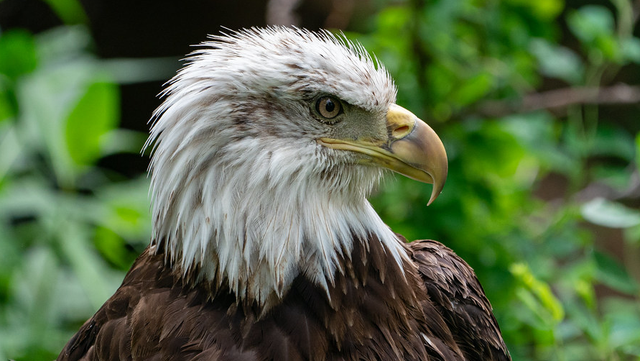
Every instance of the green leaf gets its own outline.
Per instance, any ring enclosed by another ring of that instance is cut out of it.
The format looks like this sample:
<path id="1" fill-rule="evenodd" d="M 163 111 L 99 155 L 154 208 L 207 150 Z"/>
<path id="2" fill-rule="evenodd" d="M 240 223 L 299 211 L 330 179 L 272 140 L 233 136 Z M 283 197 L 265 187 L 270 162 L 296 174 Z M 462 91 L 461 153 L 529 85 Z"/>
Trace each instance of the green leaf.
<path id="1" fill-rule="evenodd" d="M 578 38 L 584 42 L 591 42 L 601 36 L 609 36 L 613 34 L 614 28 L 614 18 L 610 10 L 603 6 L 586 5 L 568 15 L 568 20 L 569 28 Z"/>
<path id="2" fill-rule="evenodd" d="M 590 152 L 592 155 L 609 156 L 616 156 L 621 158 L 628 162 L 633 160 L 636 153 L 635 148 L 634 139 L 632 135 L 622 129 L 609 126 L 605 124 L 598 127 L 597 132 L 590 147 Z"/>
<path id="3" fill-rule="evenodd" d="M 93 57 L 87 51 L 93 43 L 88 29 L 83 26 L 65 26 L 51 29 L 37 35 L 37 46 L 38 56 L 43 65 L 56 65 L 72 63 L 87 59 Z"/>
<path id="4" fill-rule="evenodd" d="M 126 270 L 130 265 L 127 258 L 125 241 L 117 234 L 108 228 L 102 227 L 97 227 L 94 238 L 94 243 L 97 249 L 106 260 L 116 265 L 121 269 Z"/>
<path id="5" fill-rule="evenodd" d="M 0 79 L 0 122 L 15 116 L 15 111 L 14 106 L 12 103 L 13 94 L 8 85 Z"/>
<path id="6" fill-rule="evenodd" d="M 575 162 L 567 153 L 558 149 L 558 142 L 554 123 L 555 121 L 549 113 L 540 111 L 531 113 L 511 115 L 502 119 L 504 126 L 507 131 L 515 136 L 519 143 L 526 148 L 526 153 L 534 156 L 538 164 L 546 169 L 547 168 L 559 173 L 569 175 L 577 173 L 580 168 L 580 164 Z"/>
<path id="7" fill-rule="evenodd" d="M 506 131 L 507 127 L 502 122 L 492 121 L 487 121 L 480 124 L 474 124 L 472 121 L 465 125 L 471 128 L 479 125 L 479 129 L 471 129 L 467 130 L 467 147 L 464 151 L 465 155 L 468 159 L 467 164 L 469 176 L 473 175 L 477 177 L 485 177 L 489 179 L 495 176 L 512 180 L 522 161 L 525 154 L 523 147 L 519 141 L 510 133 Z"/>
<path id="8" fill-rule="evenodd" d="M 526 264 L 522 263 L 511 264 L 510 270 L 513 275 L 520 281 L 521 289 L 530 292 L 535 298 L 526 297 L 522 300 L 528 299 L 528 307 L 533 311 L 539 314 L 543 319 L 547 319 L 547 323 L 551 322 L 558 323 L 564 319 L 564 310 L 560 301 L 556 298 L 548 284 L 537 279 Z"/>
<path id="9" fill-rule="evenodd" d="M 16 129 L 14 125 L 8 122 L 6 123 L 0 123 L 0 181 L 5 178 L 20 155 L 22 151 L 22 147 L 19 141 Z"/>
<path id="10" fill-rule="evenodd" d="M 533 9 L 535 14 L 541 18 L 546 20 L 550 20 L 556 18 L 562 11 L 564 7 L 564 0 L 541 0 L 539 1 L 530 1 L 528 2 Z"/>
<path id="11" fill-rule="evenodd" d="M 606 337 L 604 334 L 601 324 L 593 311 L 587 309 L 581 304 L 577 302 L 572 302 L 567 308 L 571 321 L 574 322 L 596 343 L 602 340 Z"/>
<path id="12" fill-rule="evenodd" d="M 639 225 L 637 226 L 636 226 L 625 229 L 624 233 L 624 237 L 625 241 L 637 247 L 640 246 L 640 225 Z"/>
<path id="13" fill-rule="evenodd" d="M 638 311 L 638 304 L 634 300 L 630 300 L 619 298 L 609 298 L 604 301 L 603 311 L 605 316 L 611 323 L 609 341 L 612 347 L 621 347 L 635 345 L 640 345 L 640 319 L 640 314 Z"/>
<path id="14" fill-rule="evenodd" d="M 112 271 L 89 244 L 89 236 L 86 229 L 86 224 L 71 222 L 65 222 L 58 236 L 58 243 L 67 259 L 71 265 L 80 282 L 83 286 L 94 308 L 99 308 L 113 293 L 117 288 L 120 276 L 120 274 Z"/>
<path id="15" fill-rule="evenodd" d="M 561 79 L 573 84 L 580 82 L 583 76 L 584 67 L 579 57 L 571 50 L 563 46 L 552 44 L 542 39 L 536 39 L 531 42 L 530 50 L 537 58 L 541 73 L 547 76 Z"/>
<path id="16" fill-rule="evenodd" d="M 55 65 L 41 68 L 19 84 L 17 95 L 20 112 L 20 121 L 23 125 L 22 141 L 28 144 L 31 152 L 41 152 L 54 170 L 58 183 L 67 188 L 72 188 L 79 168 L 71 158 L 67 146 L 66 131 L 67 119 L 73 110 L 78 104 L 79 99 L 86 93 L 89 85 L 95 82 L 98 75 L 95 63 L 86 59 L 74 59 L 76 60 L 62 62 Z"/>
<path id="17" fill-rule="evenodd" d="M 44 0 L 56 13 L 65 23 L 70 25 L 75 24 L 89 23 L 85 13 L 79 0 Z"/>
<path id="18" fill-rule="evenodd" d="M 601 252 L 594 252 L 594 258 L 596 262 L 597 268 L 596 278 L 603 283 L 619 291 L 630 294 L 634 294 L 638 289 L 638 285 L 633 278 L 632 279 L 620 263 L 611 257 Z"/>
<path id="19" fill-rule="evenodd" d="M 16 289 L 12 292 L 15 298 L 11 301 L 16 303 L 15 310 L 21 313 L 28 327 L 25 336 L 25 341 L 31 344 L 38 344 L 46 337 L 50 327 L 54 309 L 53 304 L 49 301 L 55 292 L 56 282 L 59 270 L 59 261 L 51 249 L 47 247 L 35 247 L 26 252 L 22 261 L 22 269 L 15 273 L 13 285 Z"/>
<path id="20" fill-rule="evenodd" d="M 575 283 L 574 287 L 576 292 L 581 298 L 585 303 L 586 306 L 590 309 L 595 309 L 596 303 L 596 297 L 594 289 L 592 283 L 587 281 L 583 279 L 578 279 Z"/>
<path id="21" fill-rule="evenodd" d="M 377 17 L 376 25 L 381 31 L 390 30 L 396 31 L 397 29 L 405 27 L 409 23 L 411 15 L 410 9 L 406 7 L 389 7 L 382 10 Z"/>
<path id="22" fill-rule="evenodd" d="M 105 212 L 98 221 L 101 226 L 129 241 L 138 240 L 145 243 L 148 241 L 147 237 L 151 232 L 150 225 L 152 224 L 149 209 L 147 192 L 149 188 L 149 181 L 147 177 L 142 177 L 128 182 L 123 182 L 98 190 L 96 194 L 101 204 L 105 206 Z"/>
<path id="23" fill-rule="evenodd" d="M 596 198 L 584 204 L 583 204 L 580 210 L 584 219 L 594 224 L 606 227 L 615 228 L 627 228 L 640 225 L 640 212 L 626 207 L 620 203 L 612 202 L 603 198 Z"/>
<path id="24" fill-rule="evenodd" d="M 630 38 L 622 39 L 621 47 L 622 53 L 624 57 L 628 60 L 636 63 L 640 63 L 640 39 L 635 37 Z"/>
<path id="25" fill-rule="evenodd" d="M 37 61 L 35 41 L 31 34 L 22 30 L 12 30 L 4 33 L 0 33 L 0 74 L 4 74 L 9 78 L 15 80 L 20 76 L 31 72 L 37 67 Z"/>
<path id="26" fill-rule="evenodd" d="M 597 64 L 601 62 L 603 58 L 617 62 L 621 61 L 621 50 L 619 47 L 617 38 L 614 32 L 614 17 L 610 10 L 603 6 L 585 6 L 570 14 L 568 18 L 569 27 L 576 36 L 585 45 L 588 50 L 589 58 L 593 63 Z"/>
<path id="27" fill-rule="evenodd" d="M 523 6 L 528 7 L 532 13 L 541 19 L 547 20 L 551 20 L 557 17 L 561 13 L 564 6 L 564 1 L 560 0 L 539 0 L 535 1 L 525 0 L 507 0 L 506 2 Z"/>
<path id="28" fill-rule="evenodd" d="M 119 117 L 119 100 L 118 89 L 115 84 L 107 82 L 97 82 L 90 85 L 86 92 L 66 119 L 65 136 L 67 149 L 73 161 L 78 165 L 91 165 L 100 157 L 103 146 L 103 137 L 117 125 Z"/>
<path id="29" fill-rule="evenodd" d="M 464 82 L 462 86 L 458 88 L 458 89 L 454 96 L 454 100 L 460 105 L 465 106 L 475 102 L 479 100 L 487 94 L 491 90 L 494 79 L 489 73 L 481 73 Z"/>

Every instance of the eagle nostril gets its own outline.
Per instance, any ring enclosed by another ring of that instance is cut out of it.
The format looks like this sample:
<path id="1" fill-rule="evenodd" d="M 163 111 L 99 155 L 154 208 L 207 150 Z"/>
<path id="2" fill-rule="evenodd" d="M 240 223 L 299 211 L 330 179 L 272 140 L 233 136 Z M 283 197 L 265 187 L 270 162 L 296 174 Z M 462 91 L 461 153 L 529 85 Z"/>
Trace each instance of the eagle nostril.
<path id="1" fill-rule="evenodd" d="M 392 134 L 394 138 L 401 138 L 405 136 L 410 132 L 411 128 L 407 125 L 403 125 L 393 130 Z"/>

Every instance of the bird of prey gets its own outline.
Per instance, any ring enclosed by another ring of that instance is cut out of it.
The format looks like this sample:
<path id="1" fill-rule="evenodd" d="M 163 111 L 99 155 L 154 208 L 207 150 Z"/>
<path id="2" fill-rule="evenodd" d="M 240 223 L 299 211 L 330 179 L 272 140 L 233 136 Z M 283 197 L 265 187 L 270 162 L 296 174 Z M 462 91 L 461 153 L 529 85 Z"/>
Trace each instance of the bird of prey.
<path id="1" fill-rule="evenodd" d="M 490 304 L 472 269 L 448 248 L 432 240 L 408 242 L 388 228 L 366 199 L 386 169 L 434 185 L 430 203 L 440 194 L 447 174 L 447 159 L 443 144 L 431 127 L 395 102 L 397 89 L 386 70 L 361 47 L 337 35 L 294 28 L 273 27 L 244 30 L 214 37 L 189 57 L 189 63 L 174 77 L 164 94 L 165 100 L 155 113 L 148 146 L 152 144 L 151 179 L 153 234 L 150 244 L 132 266 L 119 289 L 69 341 L 57 360 L 158 360 L 263 361 L 510 360 Z"/>

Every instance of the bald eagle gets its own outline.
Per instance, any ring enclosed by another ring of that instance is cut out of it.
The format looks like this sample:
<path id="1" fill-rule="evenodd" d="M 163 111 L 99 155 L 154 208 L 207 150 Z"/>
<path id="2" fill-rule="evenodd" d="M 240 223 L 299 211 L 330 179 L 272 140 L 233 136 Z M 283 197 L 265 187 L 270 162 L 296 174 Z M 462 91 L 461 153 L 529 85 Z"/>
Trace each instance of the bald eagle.
<path id="1" fill-rule="evenodd" d="M 245 30 L 210 38 L 168 85 L 163 105 L 156 111 L 148 145 L 154 144 L 150 168 L 153 224 L 152 242 L 134 263 L 119 289 L 69 341 L 57 360 L 244 360 L 248 361 L 455 360 L 510 360 L 487 298 L 472 269 L 448 248 L 430 239 L 407 243 L 402 236 L 392 233 L 366 199 L 386 169 L 434 185 L 430 202 L 441 192 L 448 171 L 444 145 L 430 127 L 407 110 L 395 104 L 396 88 L 387 71 L 360 46 L 328 32 L 312 32 L 295 28 L 275 27 Z"/>

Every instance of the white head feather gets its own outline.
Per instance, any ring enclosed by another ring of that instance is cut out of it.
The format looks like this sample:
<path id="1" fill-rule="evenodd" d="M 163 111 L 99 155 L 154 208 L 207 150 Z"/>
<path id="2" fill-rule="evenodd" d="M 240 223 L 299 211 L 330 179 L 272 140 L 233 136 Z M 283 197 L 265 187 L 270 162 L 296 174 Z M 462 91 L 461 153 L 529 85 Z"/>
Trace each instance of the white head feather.
<path id="1" fill-rule="evenodd" d="M 326 32 L 316 33 L 298 29 L 275 27 L 248 30 L 225 36 L 216 36 L 190 57 L 190 63 L 171 81 L 164 104 L 154 114 L 155 121 L 147 145 L 155 141 L 151 170 L 154 243 L 163 246 L 174 264 L 180 265 L 185 274 L 198 267 L 198 278 L 223 282 L 241 298 L 254 300 L 263 305 L 273 296 L 280 297 L 297 275 L 303 274 L 326 288 L 333 282 L 339 256 L 350 255 L 353 241 L 363 241 L 373 234 L 379 238 L 398 263 L 402 263 L 403 251 L 398 241 L 365 199 L 381 175 L 380 169 L 355 164 L 349 152 L 337 152 L 319 145 L 315 140 L 331 132 L 331 126 L 314 118 L 309 108 L 318 95 L 333 95 L 354 106 L 381 117 L 395 100 L 396 90 L 386 70 L 375 63 L 362 47 Z"/>

